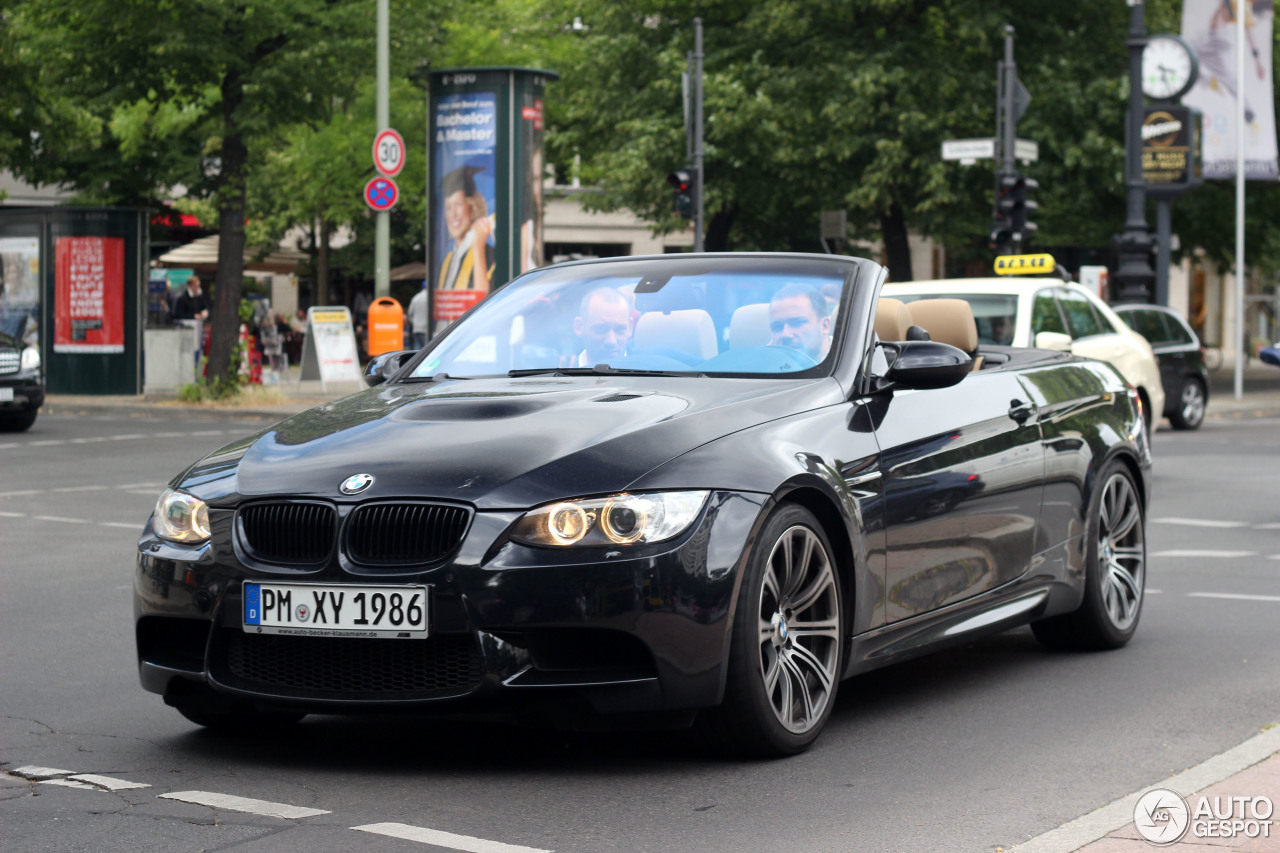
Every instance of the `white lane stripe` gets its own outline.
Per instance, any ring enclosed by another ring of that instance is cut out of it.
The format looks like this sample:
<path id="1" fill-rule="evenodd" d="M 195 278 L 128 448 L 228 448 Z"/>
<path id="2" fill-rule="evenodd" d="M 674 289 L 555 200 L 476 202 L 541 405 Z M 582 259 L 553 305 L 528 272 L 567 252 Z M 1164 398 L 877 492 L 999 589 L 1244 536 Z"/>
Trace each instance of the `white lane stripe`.
<path id="1" fill-rule="evenodd" d="M 379 823 L 353 827 L 351 829 L 473 853 L 552 853 L 552 851 L 509 844 L 398 823 Z"/>
<path id="2" fill-rule="evenodd" d="M 28 442 L 27 447 L 56 446 L 67 444 L 67 440 L 45 440 L 41 441 Z"/>
<path id="3" fill-rule="evenodd" d="M 32 516 L 37 520 L 65 523 L 72 523 L 76 524 L 83 523 L 89 523 L 87 519 L 77 518 L 72 518 L 41 515 Z"/>
<path id="4" fill-rule="evenodd" d="M 98 525 L 102 526 L 122 528 L 137 530 L 141 530 L 141 524 L 137 523 L 105 522 L 99 522 Z"/>
<path id="5" fill-rule="evenodd" d="M 200 791 L 184 791 L 158 795 L 161 798 L 174 800 L 221 809 L 292 819 L 328 814 L 328 811 L 229 795 Z"/>
<path id="6" fill-rule="evenodd" d="M 22 766 L 9 772 L 23 777 L 33 781 L 39 781 L 45 779 L 71 775 L 76 771 L 33 765 Z"/>
<path id="7" fill-rule="evenodd" d="M 44 490 L 37 490 L 21 490 L 5 492 L 0 492 L 0 497 L 21 496 L 43 494 Z"/>
<path id="8" fill-rule="evenodd" d="M 149 436 L 142 434 L 122 434 L 118 435 L 110 436 L 110 439 L 115 441 L 128 440 L 134 440 L 146 438 Z"/>
<path id="9" fill-rule="evenodd" d="M 86 437 L 71 439 L 71 443 L 80 444 L 105 442 L 111 439 L 104 436 L 96 436 L 94 437 Z"/>
<path id="10" fill-rule="evenodd" d="M 65 493 L 91 491 L 97 491 L 106 490 L 108 487 L 101 485 L 82 485 L 82 486 L 54 488 L 51 491 L 55 493 Z"/>
<path id="11" fill-rule="evenodd" d="M 116 489 L 125 490 L 148 488 L 152 488 L 159 489 L 164 487 L 164 483 L 146 482 L 136 483 L 122 484 L 115 486 Z"/>
<path id="12" fill-rule="evenodd" d="M 1270 555 L 1266 558 L 1269 560 L 1280 560 L 1280 554 L 1275 554 L 1277 555 Z"/>
<path id="13" fill-rule="evenodd" d="M 0 449 L 9 449 L 19 447 L 22 445 L 19 443 L 5 443 L 0 445 Z"/>
<path id="14" fill-rule="evenodd" d="M 27 515 L 24 513 L 8 512 L 0 512 L 0 517 L 17 518 L 25 517 Z"/>
<path id="15" fill-rule="evenodd" d="M 67 778 L 72 780 L 89 784 L 108 791 L 114 791 L 145 788 L 150 787 L 150 784 L 138 783 L 112 777 L 93 774 L 76 774 Z"/>
<path id="16" fill-rule="evenodd" d="M 1252 529 L 1263 530 L 1280 529 L 1280 521 L 1275 523 L 1266 523 L 1254 525 Z"/>
<path id="17" fill-rule="evenodd" d="M 1171 517 L 1149 519 L 1154 523 L 1164 523 L 1185 526 L 1219 528 L 1236 528 L 1249 526 L 1247 522 L 1225 521 Z"/>
<path id="18" fill-rule="evenodd" d="M 1144 590 L 1145 594 L 1161 594 L 1165 590 L 1148 588 Z"/>
<path id="19" fill-rule="evenodd" d="M 101 790 L 91 785 L 83 782 L 76 781 L 66 778 L 56 778 L 50 779 L 42 780 L 37 784 L 50 785 L 95 791 Z"/>
<path id="20" fill-rule="evenodd" d="M 178 438 L 185 437 L 188 433 L 178 432 L 158 432 L 152 434 L 152 437 L 159 438 Z"/>
<path id="21" fill-rule="evenodd" d="M 1257 556 L 1259 552 L 1247 551 L 1186 550 L 1167 550 L 1153 553 L 1151 557 L 1176 557 L 1207 558 L 1211 559 L 1218 558 L 1224 559 Z"/>
<path id="22" fill-rule="evenodd" d="M 188 435 L 195 436 L 206 436 L 221 435 L 225 433 L 225 430 L 213 430 L 195 431 L 188 433 Z"/>
<path id="23" fill-rule="evenodd" d="M 1280 602 L 1280 596 L 1260 595 L 1239 594 L 1204 592 L 1187 593 L 1187 597 L 1192 597 L 1235 600 L 1261 601 L 1268 602 Z"/>

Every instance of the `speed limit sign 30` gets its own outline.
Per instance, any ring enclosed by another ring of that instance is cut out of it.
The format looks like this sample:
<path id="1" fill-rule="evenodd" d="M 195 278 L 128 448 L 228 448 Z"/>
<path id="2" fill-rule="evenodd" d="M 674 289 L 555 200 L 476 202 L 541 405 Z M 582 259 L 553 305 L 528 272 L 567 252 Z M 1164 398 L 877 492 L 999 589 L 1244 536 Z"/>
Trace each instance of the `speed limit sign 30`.
<path id="1" fill-rule="evenodd" d="M 388 177 L 394 177 L 402 170 L 405 160 L 405 145 L 402 137 L 395 129 L 385 129 L 376 136 L 373 147 L 373 161 L 378 172 Z"/>

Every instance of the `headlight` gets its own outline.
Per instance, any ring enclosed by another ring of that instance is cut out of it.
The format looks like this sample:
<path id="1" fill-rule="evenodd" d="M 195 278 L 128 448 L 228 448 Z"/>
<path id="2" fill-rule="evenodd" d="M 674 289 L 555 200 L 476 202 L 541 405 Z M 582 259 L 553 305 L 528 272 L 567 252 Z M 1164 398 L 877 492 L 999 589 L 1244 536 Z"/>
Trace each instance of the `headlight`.
<path id="1" fill-rule="evenodd" d="M 41 363 L 39 352 L 35 347 L 27 347 L 22 350 L 20 360 L 20 370 L 24 371 L 33 370 L 39 370 Z"/>
<path id="2" fill-rule="evenodd" d="M 602 498 L 565 501 L 539 507 L 526 513 L 516 524 L 512 534 L 513 540 L 531 545 L 564 547 L 579 545 L 587 547 L 654 543 L 673 538 L 688 528 L 701 512 L 709 493 L 705 491 L 684 491 L 637 495 L 623 494 Z"/>
<path id="3" fill-rule="evenodd" d="M 207 541 L 210 537 L 208 510 L 205 502 L 189 494 L 171 489 L 166 489 L 160 496 L 155 507 L 154 522 L 156 533 L 162 538 L 174 541 L 192 544 Z"/>

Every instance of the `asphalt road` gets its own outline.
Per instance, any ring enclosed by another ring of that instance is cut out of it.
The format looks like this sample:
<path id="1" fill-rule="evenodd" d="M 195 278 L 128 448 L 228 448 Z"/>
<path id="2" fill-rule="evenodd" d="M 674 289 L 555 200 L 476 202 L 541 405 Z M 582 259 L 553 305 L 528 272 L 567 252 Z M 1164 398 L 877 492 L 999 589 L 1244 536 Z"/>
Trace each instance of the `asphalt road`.
<path id="1" fill-rule="evenodd" d="M 427 851 L 453 849 L 492 853 L 636 851 L 844 851 L 993 850 L 1017 843 L 1224 751 L 1280 719 L 1280 520 L 1276 484 L 1280 466 L 1280 419 L 1210 420 L 1199 433 L 1157 432 L 1155 490 L 1148 523 L 1149 595 L 1138 633 L 1126 650 L 1102 654 L 1050 654 L 1022 629 L 844 682 L 829 726 L 813 750 L 795 759 L 757 764 L 710 759 L 686 733 L 576 734 L 430 719 L 311 717 L 285 734 L 229 739 L 202 732 L 137 685 L 129 592 L 136 536 L 162 485 L 194 458 L 265 424 L 222 417 L 45 415 L 26 435 L 0 434 L 0 818 L 0 848 L 9 851 Z"/>

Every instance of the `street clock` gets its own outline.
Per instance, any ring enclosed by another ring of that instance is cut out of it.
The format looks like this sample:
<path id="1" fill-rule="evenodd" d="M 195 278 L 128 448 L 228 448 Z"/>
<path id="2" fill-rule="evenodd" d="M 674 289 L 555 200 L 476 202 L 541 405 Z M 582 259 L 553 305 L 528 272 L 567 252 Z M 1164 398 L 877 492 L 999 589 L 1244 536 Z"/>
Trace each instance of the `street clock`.
<path id="1" fill-rule="evenodd" d="M 1179 36 L 1172 34 L 1156 34 L 1149 37 L 1142 56 L 1142 89 L 1144 94 L 1152 99 L 1166 101 L 1176 100 L 1188 92 L 1195 82 L 1198 72 L 1198 61 L 1192 48 Z"/>

